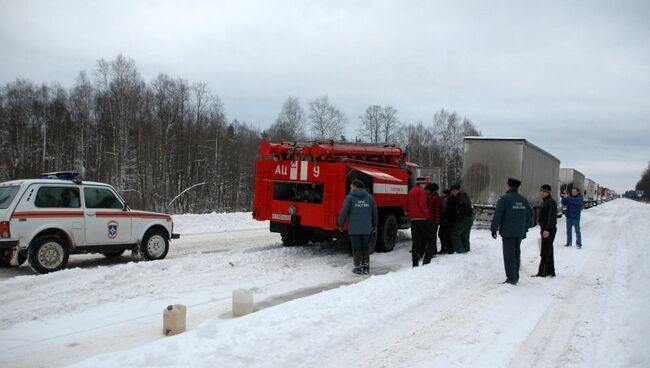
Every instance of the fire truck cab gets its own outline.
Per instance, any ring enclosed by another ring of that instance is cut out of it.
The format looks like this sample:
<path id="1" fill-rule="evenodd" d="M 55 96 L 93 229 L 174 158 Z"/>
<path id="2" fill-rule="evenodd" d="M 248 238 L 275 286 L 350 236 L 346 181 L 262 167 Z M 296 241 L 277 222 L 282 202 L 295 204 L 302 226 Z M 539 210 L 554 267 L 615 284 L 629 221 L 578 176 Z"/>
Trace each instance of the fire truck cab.
<path id="1" fill-rule="evenodd" d="M 331 142 L 302 145 L 295 143 L 272 143 L 264 140 L 260 146 L 257 160 L 253 215 L 254 219 L 261 221 L 270 221 L 270 231 L 282 234 L 283 245 L 300 245 L 315 241 L 331 240 L 335 238 L 347 238 L 346 225 L 343 233 L 338 230 L 336 221 L 352 180 L 360 179 L 375 199 L 379 215 L 379 224 L 376 236 L 371 237 L 370 251 L 391 252 L 396 242 L 398 229 L 410 227 L 410 221 L 403 211 L 403 205 L 414 180 L 413 172 L 418 166 L 405 160 L 402 149 L 394 146 L 343 145 Z"/>

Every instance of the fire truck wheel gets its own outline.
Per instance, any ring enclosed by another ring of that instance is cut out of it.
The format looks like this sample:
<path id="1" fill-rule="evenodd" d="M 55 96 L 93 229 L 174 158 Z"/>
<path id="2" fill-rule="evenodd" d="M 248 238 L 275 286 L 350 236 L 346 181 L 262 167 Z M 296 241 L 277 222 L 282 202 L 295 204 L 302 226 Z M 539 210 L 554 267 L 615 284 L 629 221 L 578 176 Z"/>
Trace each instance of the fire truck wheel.
<path id="1" fill-rule="evenodd" d="M 392 251 L 394 247 L 397 240 L 397 234 L 398 226 L 397 219 L 395 215 L 391 213 L 381 216 L 378 231 L 378 235 L 376 247 L 375 251 L 384 252 L 388 252 Z"/>
<path id="2" fill-rule="evenodd" d="M 69 256 L 69 252 L 67 242 L 63 239 L 57 236 L 49 235 L 36 238 L 34 242 L 30 247 L 28 257 L 30 267 L 35 271 L 42 274 L 57 271 L 63 269 L 67 264 Z"/>

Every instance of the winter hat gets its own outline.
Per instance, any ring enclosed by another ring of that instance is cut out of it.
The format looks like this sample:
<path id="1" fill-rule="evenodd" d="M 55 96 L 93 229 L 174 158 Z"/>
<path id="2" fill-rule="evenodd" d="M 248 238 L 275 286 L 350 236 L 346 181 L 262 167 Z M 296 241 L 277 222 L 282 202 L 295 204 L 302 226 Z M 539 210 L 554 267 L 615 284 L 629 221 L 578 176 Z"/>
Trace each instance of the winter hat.
<path id="1" fill-rule="evenodd" d="M 365 184 L 360 180 L 358 179 L 354 179 L 351 184 L 358 188 L 365 188 Z"/>
<path id="2" fill-rule="evenodd" d="M 508 186 L 509 186 L 517 188 L 521 185 L 521 181 L 517 179 L 513 178 L 508 178 L 507 182 Z"/>
<path id="3" fill-rule="evenodd" d="M 543 191 L 550 193 L 551 193 L 552 189 L 550 185 L 546 184 L 545 184 L 541 186 L 540 190 Z"/>
<path id="4" fill-rule="evenodd" d="M 419 177 L 417 177 L 415 183 L 418 184 L 423 184 L 427 183 L 427 181 L 425 177 L 421 176 Z"/>
<path id="5" fill-rule="evenodd" d="M 425 190 L 426 190 L 430 192 L 437 192 L 439 190 L 439 186 L 435 183 L 430 183 L 425 186 Z"/>

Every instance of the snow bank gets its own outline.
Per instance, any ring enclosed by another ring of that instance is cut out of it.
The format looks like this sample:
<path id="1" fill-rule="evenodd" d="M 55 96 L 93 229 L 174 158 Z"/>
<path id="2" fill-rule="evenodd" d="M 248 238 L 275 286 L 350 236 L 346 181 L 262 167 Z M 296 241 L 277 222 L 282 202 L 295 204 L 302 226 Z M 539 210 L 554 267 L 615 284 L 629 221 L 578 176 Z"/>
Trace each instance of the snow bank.
<path id="1" fill-rule="evenodd" d="M 437 281 L 437 287 L 433 287 L 435 273 L 424 267 L 370 278 L 362 282 L 305 298 L 294 300 L 241 318 L 225 321 L 212 319 L 205 322 L 195 330 L 180 336 L 161 340 L 142 349 L 117 354 L 101 356 L 82 363 L 76 367 L 156 367 L 160 366 L 193 367 L 286 367 L 310 366 L 322 359 L 320 348 L 343 345 L 349 340 L 359 336 L 361 331 L 370 329 L 377 323 L 396 317 L 405 310 L 416 307 L 423 299 L 435 295 L 437 291 L 448 283 Z M 458 275 L 451 272 L 448 276 L 449 281 Z"/>
<path id="2" fill-rule="evenodd" d="M 268 228 L 268 222 L 264 221 L 257 221 L 253 219 L 251 212 L 228 213 L 213 213 L 207 214 L 192 214 L 176 215 L 172 216 L 174 223 L 174 231 L 183 235 L 227 232 L 234 231 Z"/>

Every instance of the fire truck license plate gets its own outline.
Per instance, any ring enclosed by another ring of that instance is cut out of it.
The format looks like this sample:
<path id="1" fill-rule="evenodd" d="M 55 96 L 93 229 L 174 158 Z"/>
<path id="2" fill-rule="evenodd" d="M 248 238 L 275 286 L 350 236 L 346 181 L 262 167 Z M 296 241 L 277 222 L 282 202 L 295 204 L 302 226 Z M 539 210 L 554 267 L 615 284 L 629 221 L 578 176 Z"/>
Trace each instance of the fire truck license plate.
<path id="1" fill-rule="evenodd" d="M 281 214 L 272 214 L 272 219 L 277 220 L 287 221 L 291 221 L 291 215 Z"/>

